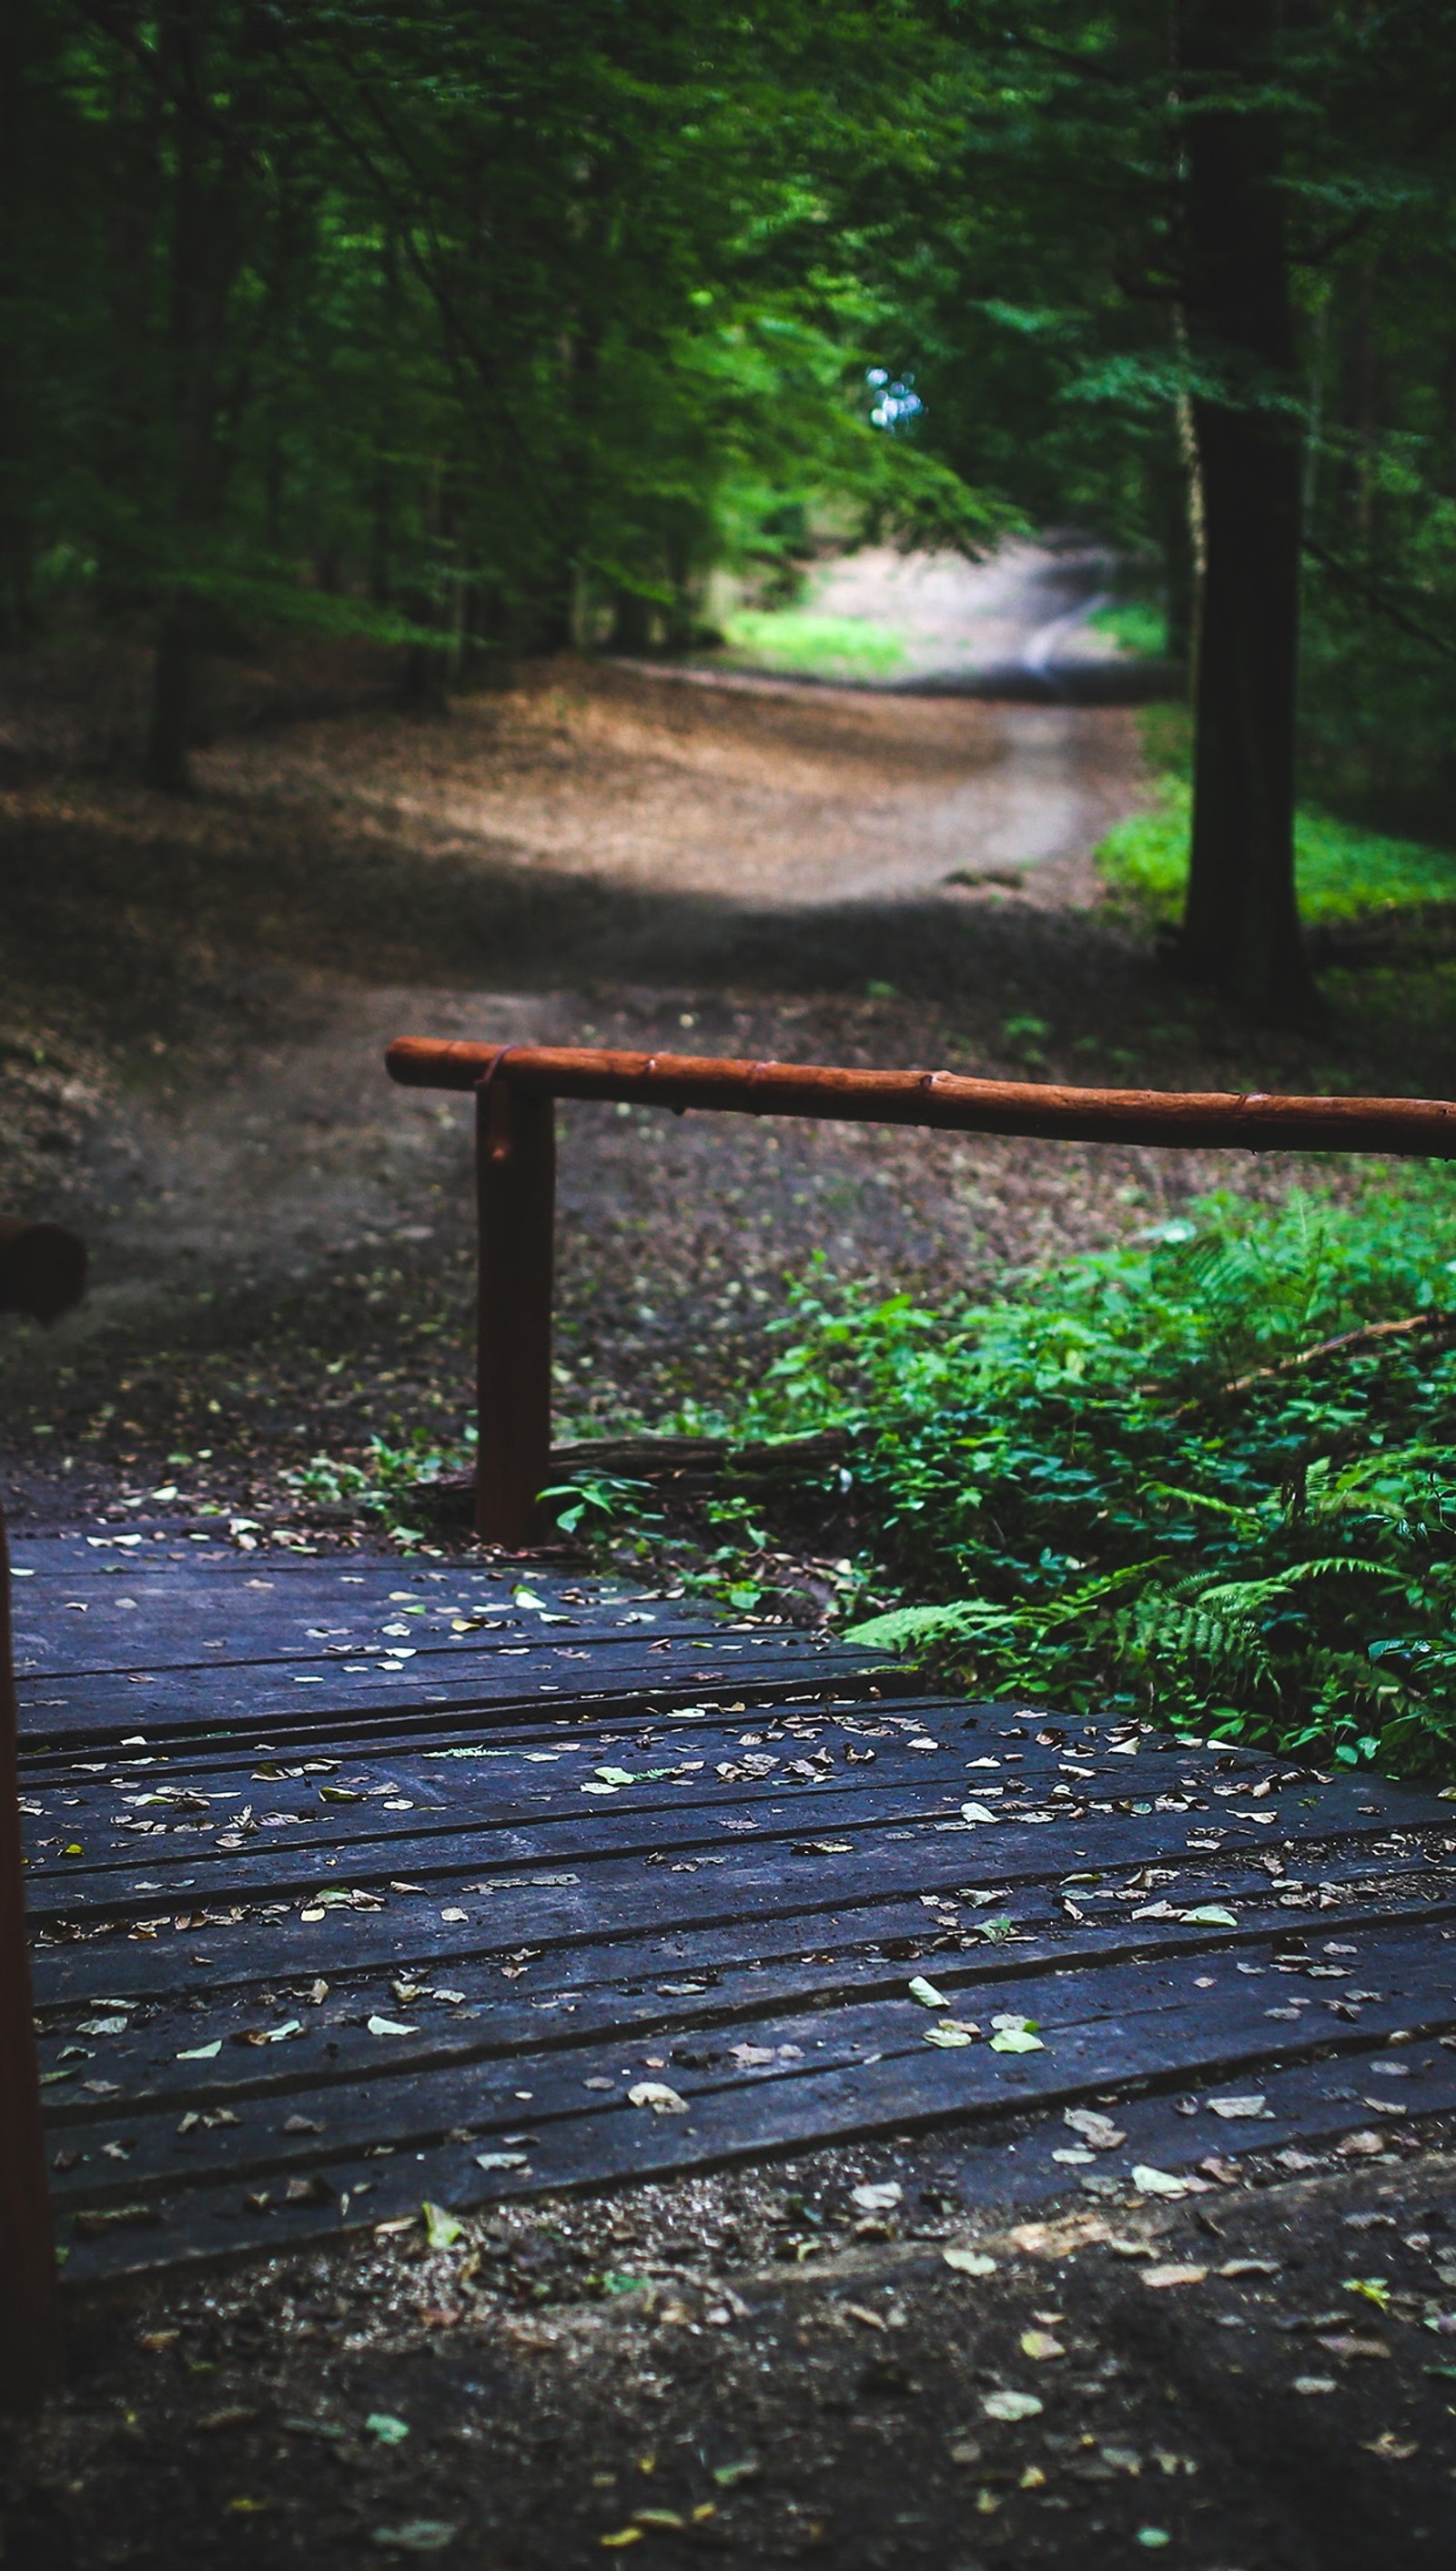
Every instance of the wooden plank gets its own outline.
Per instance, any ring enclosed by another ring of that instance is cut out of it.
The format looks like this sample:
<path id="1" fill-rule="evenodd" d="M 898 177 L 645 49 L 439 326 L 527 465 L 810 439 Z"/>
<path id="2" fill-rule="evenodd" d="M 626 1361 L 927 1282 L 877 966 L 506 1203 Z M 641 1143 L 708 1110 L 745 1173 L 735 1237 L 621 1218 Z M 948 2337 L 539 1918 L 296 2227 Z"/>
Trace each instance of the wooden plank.
<path id="1" fill-rule="evenodd" d="M 727 2078 L 673 2046 L 659 2067 L 688 2103 L 686 2116 L 656 2117 L 629 2107 L 624 2087 L 656 2062 L 617 2063 L 623 2045 L 582 2049 L 568 2073 L 530 2062 L 530 2099 L 519 2099 L 521 2064 L 495 2081 L 447 2084 L 436 2098 L 434 2123 L 458 2113 L 460 2138 L 432 2144 L 429 2123 L 413 2125 L 402 2169 L 345 2150 L 324 2131 L 292 2165 L 276 2101 L 268 2132 L 224 2141 L 237 2156 L 238 2180 L 210 2175 L 205 2190 L 177 2201 L 171 2224 L 195 2248 L 210 2218 L 275 2248 L 297 2230 L 267 2207 L 228 2198 L 228 2189 L 260 2174 L 259 2151 L 278 2175 L 303 2166 L 329 2190 L 353 2190 L 352 2219 L 359 2220 L 358 2189 L 372 2189 L 363 2219 L 417 2205 L 422 2194 L 461 2207 L 531 2187 L 601 2186 L 878 2133 L 1024 2117 L 1030 2108 L 1045 2114 L 1135 2084 L 1265 2086 L 1283 2068 L 1279 2036 L 1247 2014 L 1208 2011 L 1188 1974 L 1127 1978 L 1090 2011 L 1085 1989 L 1034 1991 L 1046 2040 L 1043 2053 L 1006 2059 L 979 2045 L 946 2054 L 897 2037 L 885 2006 L 855 2012 L 826 2039 L 820 2018 L 771 2017 L 753 2030 L 773 2063 L 755 2075 Z M 1359 2123 L 1379 2112 L 1380 2080 L 1372 2040 L 1452 2023 L 1452 1963 L 1432 1978 L 1428 1941 L 1393 1942 L 1368 1934 L 1356 1960 L 1388 1986 L 1355 2047 L 1347 2048 L 1336 2078 L 1322 2072 L 1327 2099 Z M 149 2188 L 167 2184 L 160 2160 L 151 2171 L 139 2164 L 131 2191 L 120 2178 L 102 2179 L 97 2203 L 148 2205 Z M 1456 2098 L 1456 2063 L 1428 2048 L 1414 2057 L 1445 2098 Z M 527 2132 L 525 2167 L 478 2169 L 477 2147 L 520 2151 Z M 1200 2138 L 1204 2150 L 1220 2150 L 1231 2139 L 1227 2121 L 1205 2112 Z M 610 2098 L 567 2087 L 590 2078 L 613 2080 Z M 789 2068 L 778 2051 L 796 2044 L 799 2059 Z M 152 2255 L 178 2256 L 176 2239 Z M 330 2227 L 339 2221 L 337 2199 L 327 2208 Z"/>
<path id="2" fill-rule="evenodd" d="M 779 1792 L 704 1784 L 684 1762 L 671 1782 L 592 1800 L 553 1785 L 518 1785 L 512 1796 L 467 1800 L 457 1813 L 421 1812 L 410 1796 L 408 1812 L 374 1815 L 378 1794 L 366 1767 L 341 1765 L 320 1791 L 347 1800 L 320 1808 L 320 1826 L 221 1833 L 222 1845 L 188 1828 L 186 1848 L 165 1849 L 154 1839 L 120 1845 L 114 1832 L 100 1848 L 84 1798 L 65 1807 L 69 1857 L 37 1877 L 36 1920 L 133 1915 L 152 1905 L 174 1877 L 196 1905 L 217 1897 L 220 1872 L 233 1899 L 304 1899 L 344 1862 L 353 1884 L 380 1889 L 395 1875 L 457 1882 L 465 1870 L 597 1858 L 610 1812 L 610 1854 L 617 1860 L 649 1859 L 671 1850 L 684 1856 L 738 1840 L 735 1883 L 753 1863 L 741 1842 L 758 1847 L 755 1905 L 790 1858 L 834 1858 L 830 1873 L 848 1884 L 857 1866 L 894 1870 L 899 1847 L 952 1838 L 947 1862 L 971 1882 L 1019 1881 L 1079 1870 L 1094 1852 L 1102 1865 L 1150 1850 L 1143 1813 L 1071 1809 L 1054 1820 L 964 1821 L 960 1786 L 945 1791 L 907 1779 Z M 1402 1827 L 1447 1826 L 1440 1804 L 1389 1802 L 1363 1813 L 1340 1779 L 1303 1795 L 1272 1823 L 1286 1848 Z M 1197 1854 L 1260 1845 L 1262 1824 L 1223 1824 L 1217 1843 L 1199 1834 Z M 264 1809 L 263 1794 L 251 1786 L 229 1789 L 227 1800 Z M 158 1781 L 153 1794 L 188 1796 L 193 1788 Z M 785 1881 L 803 1872 L 790 1862 Z"/>
<path id="3" fill-rule="evenodd" d="M 1067 2064 L 1062 2039 L 1082 2027 L 1119 2031 L 1132 2048 L 1118 2076 L 1125 2085 L 1142 2077 L 1137 2049 L 1145 2022 L 1173 2011 L 1190 2012 L 1190 2046 L 1177 2058 L 1184 2071 L 1221 2060 L 1230 2044 L 1284 2058 L 1332 2048 L 1359 2054 L 1383 2043 L 1394 2026 L 1449 2025 L 1456 2010 L 1456 1960 L 1425 1918 L 1402 1917 L 1354 1922 L 1341 1940 L 1339 2008 L 1350 1986 L 1364 1991 L 1360 2011 L 1351 2023 L 1320 2012 L 1316 2003 L 1332 1986 L 1314 1979 L 1321 1955 L 1292 1959 L 1267 1932 L 1237 1960 L 1198 1950 L 1150 1958 L 1042 1958 L 1013 1991 L 995 1970 L 937 1980 L 955 2011 L 994 2024 L 989 2012 L 1009 2005 L 1039 2021 L 1047 2052 L 1006 2059 L 983 2046 L 963 2049 L 958 2071 L 975 2074 L 980 2094 L 999 2096 L 1059 2077 Z M 436 2083 L 437 2106 L 419 2105 L 425 2132 L 431 2115 L 459 2122 L 461 2085 L 496 2082 L 505 2121 L 518 2123 L 519 2066 L 530 2059 L 534 2119 L 589 2111 L 576 2086 L 578 2070 L 599 2071 L 606 2055 L 632 2048 L 632 2034 L 539 2020 L 478 2034 L 475 2044 L 426 2061 L 378 2039 L 366 2064 L 324 2066 L 320 2047 L 301 2039 L 266 2054 L 275 2067 L 247 2090 L 216 2082 L 212 2067 L 192 2074 L 195 2096 L 256 2099 L 330 2087 L 346 2129 L 365 2093 L 396 2096 L 396 2113 L 410 2115 Z M 721 1986 L 697 2013 L 675 2003 L 638 2030 L 636 2042 L 671 2041 L 694 2076 L 681 2082 L 686 2096 L 736 2078 L 731 2039 L 746 2027 L 769 2049 L 751 2085 L 824 2069 L 817 2055 L 913 2054 L 939 2019 L 914 2002 L 903 1970 L 888 1988 L 882 1982 L 786 2007 L 743 1981 L 730 2008 Z M 127 2103 L 125 2113 L 173 2115 L 177 2101 L 172 2097 Z M 1271 2022 L 1265 2002 L 1297 1992 L 1297 2005 Z M 776 2052 L 785 2039 L 796 2043 L 791 2075 Z M 109 2121 L 89 2103 L 82 2122 Z M 1261 1994 L 1247 1988 L 1248 1976 L 1266 1983 Z"/>
<path id="4" fill-rule="evenodd" d="M 421 1679 L 409 1665 L 356 1676 L 344 1671 L 301 1676 L 282 1668 L 250 1673 L 228 1668 L 192 1675 L 91 1676 L 62 1682 L 31 1680 L 19 1688 L 23 1744 L 124 1745 L 144 1727 L 148 1736 L 205 1740 L 232 1732 L 315 1734 L 335 1720 L 368 1724 L 452 1708 L 463 1714 L 496 1710 L 508 1720 L 553 1697 L 572 1703 L 581 1666 L 541 1649 L 499 1659 L 498 1666 L 455 1665 Z M 648 1704 L 695 1697 L 702 1691 L 789 1684 L 841 1685 L 863 1675 L 867 1691 L 874 1683 L 856 1655 L 784 1639 L 751 1645 L 684 1650 L 668 1661 L 606 1652 L 590 1673 L 592 1694 Z"/>
<path id="5" fill-rule="evenodd" d="M 506 1943 L 437 1960 L 430 1955 L 314 1958 L 323 1986 L 303 1969 L 286 1978 L 274 1954 L 265 1998 L 256 1979 L 210 1984 L 190 1998 L 173 1984 L 158 2009 L 114 1989 L 88 2002 L 77 1992 L 43 2047 L 51 2112 L 60 2123 L 106 2118 L 112 2096 L 190 2106 L 320 2082 L 347 2085 L 374 2077 L 413 2081 L 447 2064 L 580 2044 L 594 2033 L 726 2025 L 779 2010 L 903 1997 L 910 1971 L 921 1965 L 956 2005 L 964 1989 L 998 1990 L 1003 2008 L 1024 2007 L 1023 1987 L 1052 1971 L 1095 1978 L 1116 1967 L 1150 1968 L 1185 1958 L 1257 1979 L 1256 1956 L 1287 1938 L 1271 1903 L 1249 1886 L 1234 1930 L 1217 1946 L 1208 1929 L 1109 1927 L 973 1951 L 956 1957 L 916 1933 L 916 1895 L 864 1905 L 858 1914 L 820 1913 L 794 1939 L 787 1923 L 769 1923 L 756 1955 L 701 1935 L 639 1931 L 608 1943 L 586 1938 L 527 1977 L 516 1961 L 523 1949 Z M 1432 1952 L 1456 1912 L 1456 1883 L 1441 1897 L 1399 1897 L 1378 1912 L 1338 1898 L 1318 1921 L 1341 1943 L 1374 1927 L 1422 1925 Z M 1360 2022 L 1361 2011 L 1340 1998 L 1333 2028 L 1316 2012 L 1311 2021 L 1329 2038 Z M 367 2023 L 375 2015 L 412 2022 L 407 2036 L 378 2037 Z M 121 2035 L 87 2044 L 85 2006 Z M 276 2044 L 261 2039 L 281 2025 L 293 2030 Z M 515 1978 L 502 1989 L 502 1967 L 509 1962 Z"/>

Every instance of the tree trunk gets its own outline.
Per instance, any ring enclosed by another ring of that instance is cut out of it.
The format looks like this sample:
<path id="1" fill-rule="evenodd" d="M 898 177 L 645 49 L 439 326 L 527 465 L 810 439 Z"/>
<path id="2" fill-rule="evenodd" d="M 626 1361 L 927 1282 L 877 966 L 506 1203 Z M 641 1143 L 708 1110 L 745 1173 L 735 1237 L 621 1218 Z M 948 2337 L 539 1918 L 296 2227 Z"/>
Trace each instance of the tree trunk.
<path id="1" fill-rule="evenodd" d="M 191 620 L 184 603 L 177 604 L 164 616 L 155 649 L 149 731 L 144 763 L 145 782 L 168 792 L 190 792 L 193 783 L 190 762 L 196 659 Z"/>
<path id="2" fill-rule="evenodd" d="M 237 195 L 244 152 L 238 136 L 218 146 L 206 72 L 212 0 L 172 0 L 162 20 L 159 57 L 169 76 L 174 163 L 171 192 L 171 309 L 168 352 L 173 406 L 173 550 L 184 583 L 207 571 L 210 544 L 223 513 L 229 464 L 220 435 L 223 407 L 222 365 L 231 291 L 243 255 L 246 221 Z M 162 583 L 146 772 L 147 782 L 178 792 L 191 786 L 189 756 L 200 621 L 196 591 Z"/>
<path id="3" fill-rule="evenodd" d="M 652 648 L 653 602 L 639 592 L 619 587 L 613 593 L 613 618 L 608 648 L 615 653 L 642 654 Z"/>
<path id="4" fill-rule="evenodd" d="M 1294 1016 L 1307 1008 L 1313 993 L 1302 951 L 1294 885 L 1293 830 L 1302 443 L 1281 195 L 1281 141 L 1276 111 L 1241 103 L 1270 77 L 1279 0 L 1190 0 L 1183 21 L 1187 116 L 1188 327 L 1196 381 L 1194 416 L 1203 491 L 1206 551 L 1197 675 L 1193 849 L 1180 952 L 1185 971 L 1266 1016 Z"/>

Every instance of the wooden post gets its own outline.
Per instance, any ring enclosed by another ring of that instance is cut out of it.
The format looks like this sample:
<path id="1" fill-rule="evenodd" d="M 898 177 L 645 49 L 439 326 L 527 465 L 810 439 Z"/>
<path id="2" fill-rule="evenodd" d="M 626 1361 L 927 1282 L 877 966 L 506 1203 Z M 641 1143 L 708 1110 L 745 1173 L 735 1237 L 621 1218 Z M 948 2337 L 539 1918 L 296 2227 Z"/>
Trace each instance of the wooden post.
<path id="1" fill-rule="evenodd" d="M 547 1522 L 538 1496 L 549 1479 L 551 1427 L 551 1331 L 555 1181 L 555 1111 L 552 1097 L 515 1094 L 506 1078 L 487 1077 L 477 1092 L 478 1311 L 478 1432 L 475 1527 L 482 1540 L 514 1546 L 531 1543 Z"/>
<path id="2" fill-rule="evenodd" d="M 17 1712 L 11 1661 L 8 1549 L 0 1516 L 0 2411 L 13 2412 L 34 2408 L 61 2380 L 62 2356 L 56 2265 L 42 2133 L 25 1910 L 18 1791 Z"/>

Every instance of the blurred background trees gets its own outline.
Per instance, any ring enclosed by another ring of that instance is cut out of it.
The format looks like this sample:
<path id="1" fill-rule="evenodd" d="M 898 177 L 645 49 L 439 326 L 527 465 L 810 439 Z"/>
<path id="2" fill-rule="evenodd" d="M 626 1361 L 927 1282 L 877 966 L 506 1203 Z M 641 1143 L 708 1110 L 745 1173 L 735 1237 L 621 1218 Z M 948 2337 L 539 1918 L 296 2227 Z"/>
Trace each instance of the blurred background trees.
<path id="1" fill-rule="evenodd" d="M 1297 1000 L 1302 984 L 1287 851 L 1293 755 L 1315 793 L 1368 815 L 1445 836 L 1456 782 L 1456 14 L 1448 1 L 1055 0 L 1012 14 L 973 0 L 419 0 L 384 9 L 359 0 L 12 0 L 0 41 L 0 647 L 19 654 L 85 629 L 147 647 L 152 677 L 144 768 L 155 784 L 186 784 L 198 659 L 290 627 L 388 644 L 421 710 L 522 654 L 576 645 L 677 651 L 706 641 L 710 576 L 724 566 L 785 596 L 817 547 L 873 534 L 974 548 L 1010 524 L 1077 528 L 1117 552 L 1131 625 L 1196 671 L 1201 736 L 1186 965 L 1263 1006 Z"/>

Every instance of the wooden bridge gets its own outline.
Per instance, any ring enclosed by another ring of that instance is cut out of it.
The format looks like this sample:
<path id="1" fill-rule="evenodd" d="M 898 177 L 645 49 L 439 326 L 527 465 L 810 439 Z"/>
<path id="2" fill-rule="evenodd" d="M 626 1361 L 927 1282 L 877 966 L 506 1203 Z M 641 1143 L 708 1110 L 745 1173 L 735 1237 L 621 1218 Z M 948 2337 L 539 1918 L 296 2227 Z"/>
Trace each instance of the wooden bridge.
<path id="1" fill-rule="evenodd" d="M 1456 1815 L 1439 1799 L 1027 1703 L 971 1704 L 926 1695 L 861 1652 L 764 1622 L 717 1620 L 675 1594 L 475 1555 L 425 1563 L 347 1549 L 300 1559 L 137 1523 L 17 1542 L 14 1595 L 19 1774 L 47 2177 L 67 2288 L 409 2220 L 426 2201 L 459 2210 L 525 2192 L 596 2187 L 873 2135 L 929 2139 L 943 2185 L 966 2202 L 1123 2187 L 1217 2186 L 1245 2154 L 1397 2151 L 1413 2117 L 1456 2108 Z M 6 2097 L 0 2116 L 1 2388 L 22 2399 L 52 2362 L 20 1910 L 15 1862 L 0 1866 Z M 525 1400 L 485 1383 L 487 1506 L 520 1499 L 543 1321 L 510 1297 L 541 1249 L 541 1152 L 525 1193 L 537 1245 L 524 1263 L 498 1231 L 486 1248 L 508 1289 L 486 1312 L 530 1326 Z M 1262 1135 L 1334 1106 L 1344 1149 L 1393 1105 L 1405 1149 L 1452 1150 L 1453 1111 L 1411 1102 L 1256 1102 Z M 487 1100 L 486 1155 L 503 1131 Z"/>

